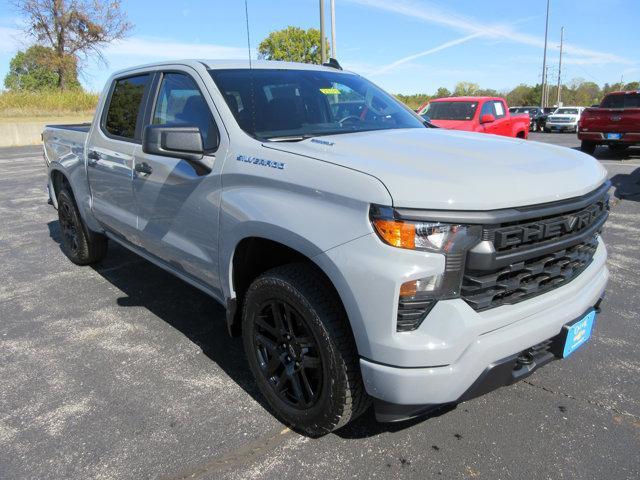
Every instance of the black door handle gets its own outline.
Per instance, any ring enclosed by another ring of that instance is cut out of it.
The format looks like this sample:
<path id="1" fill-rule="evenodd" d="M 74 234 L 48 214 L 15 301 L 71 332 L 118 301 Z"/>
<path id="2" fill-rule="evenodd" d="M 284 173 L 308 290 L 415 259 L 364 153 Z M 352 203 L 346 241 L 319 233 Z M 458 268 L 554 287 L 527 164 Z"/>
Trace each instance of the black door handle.
<path id="1" fill-rule="evenodd" d="M 134 169 L 137 173 L 147 174 L 147 175 L 152 173 L 152 167 L 146 162 L 142 162 L 140 163 L 136 163 Z"/>
<path id="2" fill-rule="evenodd" d="M 90 150 L 87 155 L 89 165 L 94 165 L 101 159 L 101 155 L 97 152 L 96 151 Z"/>

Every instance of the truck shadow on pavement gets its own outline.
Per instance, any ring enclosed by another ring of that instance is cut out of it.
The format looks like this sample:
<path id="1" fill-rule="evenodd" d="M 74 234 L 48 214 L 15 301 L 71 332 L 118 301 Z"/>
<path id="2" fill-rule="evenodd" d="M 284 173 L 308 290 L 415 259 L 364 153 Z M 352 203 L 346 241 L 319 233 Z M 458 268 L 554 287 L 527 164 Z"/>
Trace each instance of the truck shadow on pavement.
<path id="1" fill-rule="evenodd" d="M 270 414 L 276 416 L 259 391 L 247 363 L 241 338 L 231 338 L 227 332 L 224 308 L 207 295 L 114 242 L 110 242 L 107 256 L 100 264 L 90 267 L 123 293 L 116 301 L 119 307 L 143 307 L 155 316 L 183 334 L 201 349 L 204 354 L 222 369 L 225 373 Z M 343 438 L 364 438 L 374 436 L 384 432 L 395 432 L 409 427 L 423 421 L 427 418 L 440 415 L 446 411 L 436 411 L 429 415 L 397 424 L 377 424 L 372 407 L 358 419 L 334 433 Z M 60 245 L 61 241 L 59 222 L 55 220 L 48 223 L 50 238 Z"/>
<path id="2" fill-rule="evenodd" d="M 601 160 L 605 160 L 622 161 L 627 160 L 640 159 L 640 148 L 635 147 L 631 147 L 625 150 L 621 151 L 613 151 L 606 146 L 598 146 L 595 151 L 593 155 L 596 159 Z M 576 146 L 571 148 L 575 150 L 581 151 L 580 147 Z"/>
<path id="3" fill-rule="evenodd" d="M 612 184 L 615 188 L 614 195 L 617 199 L 640 202 L 640 167 L 628 174 L 617 174 L 610 179 Z"/>

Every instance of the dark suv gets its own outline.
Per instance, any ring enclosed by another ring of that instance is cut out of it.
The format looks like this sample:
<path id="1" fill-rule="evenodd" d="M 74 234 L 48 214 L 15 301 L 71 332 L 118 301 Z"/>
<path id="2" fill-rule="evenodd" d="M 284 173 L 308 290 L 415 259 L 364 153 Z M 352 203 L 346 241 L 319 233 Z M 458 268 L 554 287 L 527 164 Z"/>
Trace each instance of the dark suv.
<path id="1" fill-rule="evenodd" d="M 540 130 L 541 131 L 543 130 L 545 122 L 547 116 L 540 107 L 526 106 L 522 106 L 518 107 L 512 107 L 508 110 L 512 113 L 521 114 L 528 114 L 530 118 L 530 131 L 532 132 Z"/>

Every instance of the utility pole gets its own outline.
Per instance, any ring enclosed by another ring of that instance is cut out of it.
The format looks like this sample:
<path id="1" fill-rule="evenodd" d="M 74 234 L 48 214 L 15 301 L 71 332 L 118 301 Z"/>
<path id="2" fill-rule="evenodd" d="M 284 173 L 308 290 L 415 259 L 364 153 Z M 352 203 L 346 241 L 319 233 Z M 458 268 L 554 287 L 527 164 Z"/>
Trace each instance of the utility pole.
<path id="1" fill-rule="evenodd" d="M 547 46 L 548 30 L 549 16 L 550 0 L 547 0 L 546 15 L 545 37 L 544 46 L 543 62 L 542 71 L 543 78 L 542 90 L 541 107 L 543 108 L 545 107 L 546 83 L 546 62 Z"/>
<path id="2" fill-rule="evenodd" d="M 335 0 L 330 1 L 331 25 L 331 57 L 335 59 L 337 56 L 336 42 L 335 21 Z"/>
<path id="3" fill-rule="evenodd" d="M 325 38 L 324 15 L 324 0 L 319 0 L 320 16 L 320 34 L 321 40 L 320 38 L 321 44 L 321 62 L 323 65 L 326 61 L 326 45 Z"/>
<path id="4" fill-rule="evenodd" d="M 551 67 L 549 64 L 546 68 L 545 75 L 544 74 L 545 80 L 544 99 L 544 103 L 545 107 L 548 107 L 549 105 L 550 90 L 549 83 L 549 70 Z"/>
<path id="5" fill-rule="evenodd" d="M 560 107 L 561 105 L 561 73 L 562 63 L 563 43 L 564 27 L 561 27 L 561 33 L 559 57 L 558 73 L 557 94 L 557 106 Z"/>

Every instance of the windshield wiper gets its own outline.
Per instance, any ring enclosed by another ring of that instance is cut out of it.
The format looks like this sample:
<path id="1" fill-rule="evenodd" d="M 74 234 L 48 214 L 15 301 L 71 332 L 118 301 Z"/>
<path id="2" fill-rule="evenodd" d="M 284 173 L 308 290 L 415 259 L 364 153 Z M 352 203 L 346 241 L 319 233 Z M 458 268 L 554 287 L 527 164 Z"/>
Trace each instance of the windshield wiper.
<path id="1" fill-rule="evenodd" d="M 273 142 L 296 142 L 301 141 L 318 136 L 319 135 L 307 134 L 303 134 L 301 135 L 288 135 L 272 137 L 267 137 L 266 140 Z"/>

